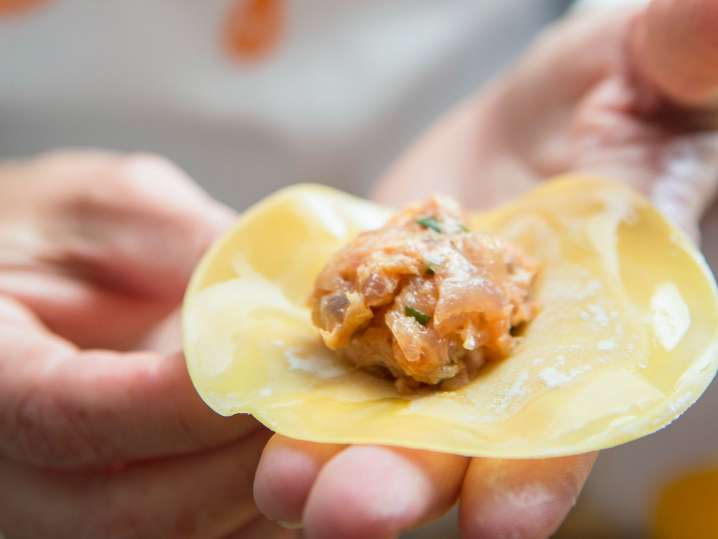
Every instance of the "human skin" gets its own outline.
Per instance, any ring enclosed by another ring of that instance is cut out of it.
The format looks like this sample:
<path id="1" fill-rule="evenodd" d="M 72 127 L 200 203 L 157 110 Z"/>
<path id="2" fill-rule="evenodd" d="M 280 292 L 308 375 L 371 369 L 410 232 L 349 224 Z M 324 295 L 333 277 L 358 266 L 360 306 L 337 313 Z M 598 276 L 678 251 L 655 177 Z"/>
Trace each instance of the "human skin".
<path id="1" fill-rule="evenodd" d="M 178 307 L 191 272 L 205 249 L 234 219 L 234 215 L 201 192 L 177 168 L 161 158 L 141 155 L 125 156 L 94 152 L 64 152 L 0 166 L 0 523 L 0 533 L 10 539 L 77 538 L 159 538 L 292 537 L 291 533 L 260 517 L 252 497 L 252 482 L 259 456 L 270 434 L 249 417 L 222 418 L 210 411 L 195 392 L 188 377 L 171 314 Z"/>
<path id="2" fill-rule="evenodd" d="M 657 0 L 645 10 L 577 14 L 548 29 L 521 60 L 494 83 L 453 110 L 416 142 L 377 186 L 375 198 L 395 205 L 431 194 L 439 186 L 467 207 L 486 208 L 506 201 L 554 174 L 576 170 L 622 179 L 644 193 L 679 226 L 698 241 L 700 219 L 712 203 L 718 179 L 718 3 L 713 0 Z M 264 450 L 255 481 L 255 494 L 260 510 L 273 520 L 302 522 L 309 538 L 391 538 L 446 511 L 457 499 L 460 504 L 459 519 L 463 537 L 479 539 L 544 539 L 556 530 L 574 503 L 597 455 L 592 454 L 549 460 L 515 460 L 471 459 L 412 450 L 367 446 L 328 448 L 275 435 Z"/>
<path id="3" fill-rule="evenodd" d="M 532 461 L 480 459 L 389 447 L 319 445 L 272 435 L 247 416 L 219 417 L 206 408 L 190 385 L 172 319 L 194 265 L 207 246 L 235 217 L 201 192 L 176 168 L 158 157 L 88 153 L 63 153 L 0 166 L 0 530 L 11 539 L 122 537 L 238 538 L 295 536 L 270 522 L 303 523 L 306 538 L 389 538 L 440 515 L 460 498 L 460 524 L 465 538 L 548 538 L 568 512 L 589 472 L 596 455 Z M 718 6 L 713 0 L 654 1 L 649 12 L 572 18 L 548 30 L 522 61 L 486 90 L 451 112 L 424 136 L 378 184 L 377 200 L 397 204 L 441 188 L 471 207 L 487 207 L 503 201 L 558 171 L 580 169 L 616 176 L 644 191 L 678 224 L 697 237 L 697 222 L 712 199 L 718 167 L 711 101 L 718 88 Z"/>

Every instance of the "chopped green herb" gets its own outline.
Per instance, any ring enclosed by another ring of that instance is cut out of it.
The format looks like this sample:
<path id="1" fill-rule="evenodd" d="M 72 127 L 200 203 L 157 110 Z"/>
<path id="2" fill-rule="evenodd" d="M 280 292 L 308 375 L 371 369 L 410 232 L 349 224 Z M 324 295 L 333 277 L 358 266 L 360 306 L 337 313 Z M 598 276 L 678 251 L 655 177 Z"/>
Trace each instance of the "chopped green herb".
<path id="1" fill-rule="evenodd" d="M 416 222 L 422 227 L 427 229 L 431 229 L 439 233 L 442 233 L 442 229 L 439 223 L 436 218 L 428 216 L 430 217 L 425 217 L 417 220 Z"/>
<path id="2" fill-rule="evenodd" d="M 430 322 L 431 318 L 430 316 L 412 307 L 407 306 L 405 309 L 405 315 L 412 317 L 419 323 L 423 326 L 425 326 Z"/>
<path id="3" fill-rule="evenodd" d="M 463 224 L 459 224 L 460 228 L 463 232 L 470 232 L 470 229 L 464 225 Z"/>
<path id="4" fill-rule="evenodd" d="M 426 264 L 427 266 L 425 271 L 425 275 L 432 276 L 434 276 L 436 272 L 435 270 L 435 266 L 431 262 L 427 262 Z"/>

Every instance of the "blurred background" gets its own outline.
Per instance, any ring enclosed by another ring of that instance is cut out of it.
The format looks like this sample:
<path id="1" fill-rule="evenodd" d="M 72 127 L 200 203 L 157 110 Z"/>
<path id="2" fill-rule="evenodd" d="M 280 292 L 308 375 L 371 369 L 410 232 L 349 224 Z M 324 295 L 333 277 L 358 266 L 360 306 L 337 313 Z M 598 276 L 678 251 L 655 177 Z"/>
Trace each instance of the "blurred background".
<path id="1" fill-rule="evenodd" d="M 215 197 L 240 210 L 285 184 L 311 180 L 363 195 L 403 149 L 450 106 L 479 88 L 512 62 L 544 26 L 562 15 L 571 5 L 567 0 L 358 0 L 351 2 L 311 0 L 0 0 L 0 159 L 14 159 L 58 148 L 89 147 L 160 153 L 176 163 Z M 718 480 L 712 471 L 718 446 L 718 392 L 713 388 L 680 422 L 649 438 L 603 453 L 575 510 L 557 536 L 562 539 L 718 537 L 712 524 Z M 406 536 L 413 538 L 458 537 L 453 516 Z M 705 223 L 709 230 L 718 233 L 718 223 Z M 707 253 L 715 268 L 718 253 Z"/>
<path id="2" fill-rule="evenodd" d="M 9 11 L 0 21 L 0 158 L 25 156 L 60 147 L 76 146 L 157 152 L 174 161 L 216 197 L 240 210 L 287 183 L 302 181 L 323 182 L 362 195 L 411 140 L 441 114 L 509 64 L 522 51 L 543 25 L 559 16 L 569 3 L 565 0 L 358 0 L 350 2 L 311 0 L 0 0 L 0 5 L 30 5 L 24 10 Z"/>

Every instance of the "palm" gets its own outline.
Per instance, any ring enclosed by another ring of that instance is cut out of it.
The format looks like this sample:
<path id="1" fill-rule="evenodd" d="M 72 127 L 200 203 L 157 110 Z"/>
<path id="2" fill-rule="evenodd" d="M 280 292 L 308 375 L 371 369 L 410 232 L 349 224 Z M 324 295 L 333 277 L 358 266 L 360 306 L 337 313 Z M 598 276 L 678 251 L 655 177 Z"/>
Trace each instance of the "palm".
<path id="1" fill-rule="evenodd" d="M 631 30 L 635 18 L 633 13 L 620 12 L 566 22 L 546 35 L 516 67 L 477 98 L 468 102 L 445 120 L 400 163 L 380 189 L 379 197 L 393 202 L 406 191 L 405 185 L 410 182 L 426 193 L 434 189 L 437 176 L 445 180 L 445 185 L 466 203 L 478 208 L 490 207 L 508 200 L 545 178 L 571 171 L 581 171 L 626 180 L 648 196 L 691 235 L 697 236 L 697 222 L 712 196 L 718 171 L 718 133 L 709 129 L 716 126 L 715 117 L 700 110 L 680 109 L 640 73 L 631 58 Z"/>
<path id="2" fill-rule="evenodd" d="M 584 22 L 585 28 L 573 27 L 563 30 L 565 35 L 544 43 L 528 61 L 534 64 L 527 67 L 528 76 L 519 76 L 506 98 L 499 99 L 497 125 L 505 129 L 509 149 L 536 179 L 572 170 L 585 171 L 627 181 L 650 197 L 691 233 L 695 233 L 695 225 L 714 186 L 716 134 L 708 131 L 704 116 L 680 111 L 658 93 L 657 88 L 647 81 L 629 60 L 631 43 L 628 38 L 633 19 L 629 14 L 607 14 L 603 19 Z M 678 189 L 683 197 L 675 201 Z"/>

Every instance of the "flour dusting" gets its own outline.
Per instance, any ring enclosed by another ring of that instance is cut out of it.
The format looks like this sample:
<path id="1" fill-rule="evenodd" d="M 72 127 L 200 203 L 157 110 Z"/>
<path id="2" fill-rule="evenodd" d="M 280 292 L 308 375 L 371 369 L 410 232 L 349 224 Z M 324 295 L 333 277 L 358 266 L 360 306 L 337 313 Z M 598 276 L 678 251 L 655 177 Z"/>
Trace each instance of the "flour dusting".
<path id="1" fill-rule="evenodd" d="M 691 315 L 689 309 L 675 284 L 671 283 L 663 283 L 657 287 L 651 299 L 651 308 L 653 312 L 653 322 L 655 335 L 660 344 L 668 351 L 673 350 L 683 338 L 691 325 Z"/>
<path id="2" fill-rule="evenodd" d="M 580 375 L 591 370 L 591 366 L 586 365 L 574 368 L 567 372 L 561 371 L 554 367 L 547 367 L 541 370 L 538 375 L 541 380 L 547 388 L 552 389 L 562 386 L 570 382 Z"/>
<path id="3" fill-rule="evenodd" d="M 503 412 L 518 398 L 526 394 L 525 385 L 528 379 L 528 372 L 522 371 L 516 378 L 511 386 L 507 389 L 505 393 L 495 399 L 491 404 L 496 412 Z"/>
<path id="4" fill-rule="evenodd" d="M 322 356 L 315 353 L 308 354 L 300 349 L 288 348 L 283 352 L 291 370 L 295 370 L 310 373 L 322 379 L 334 378 L 342 375 L 349 371 L 339 364 L 331 357 Z"/>

